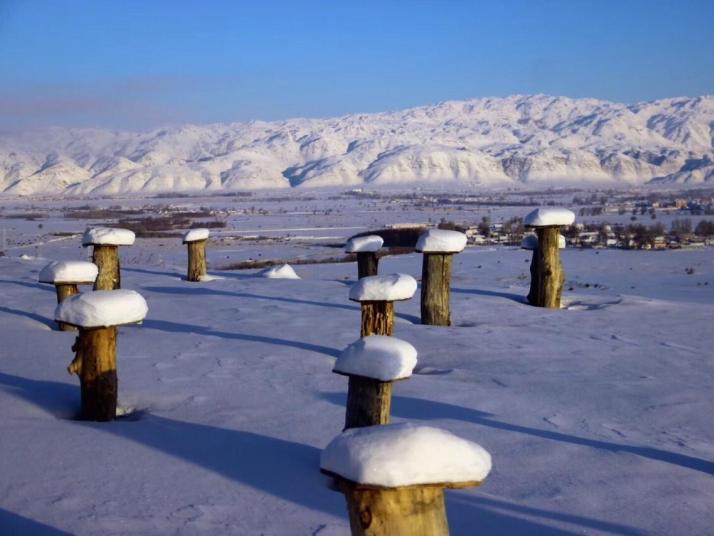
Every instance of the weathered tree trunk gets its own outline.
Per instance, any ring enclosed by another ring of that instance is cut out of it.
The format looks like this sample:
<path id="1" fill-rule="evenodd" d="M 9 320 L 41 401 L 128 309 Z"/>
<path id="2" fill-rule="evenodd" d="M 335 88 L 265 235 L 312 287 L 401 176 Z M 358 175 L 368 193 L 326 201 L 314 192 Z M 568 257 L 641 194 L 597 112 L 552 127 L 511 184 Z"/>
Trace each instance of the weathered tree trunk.
<path id="1" fill-rule="evenodd" d="M 60 283 L 55 284 L 57 299 L 58 304 L 70 297 L 79 293 L 78 287 L 76 284 Z M 62 322 L 57 322 L 60 331 L 75 331 L 78 329 L 76 327 Z"/>
<path id="2" fill-rule="evenodd" d="M 361 331 L 360 336 L 363 337 L 371 335 L 386 335 L 391 336 L 394 332 L 394 307 L 393 302 L 383 301 L 365 301 L 361 303 Z"/>
<path id="3" fill-rule="evenodd" d="M 206 251 L 206 246 L 207 240 L 197 240 L 195 241 L 187 242 L 188 248 L 188 261 L 187 280 L 196 282 L 200 281 L 207 274 Z"/>
<path id="4" fill-rule="evenodd" d="M 80 377 L 82 416 L 85 420 L 100 421 L 107 421 L 114 420 L 116 416 L 118 385 L 116 369 L 116 347 L 117 327 L 112 327 L 100 328 L 80 329 L 78 338 L 73 348 L 76 352 L 76 356 L 68 370 L 72 373 L 76 373 Z"/>
<path id="5" fill-rule="evenodd" d="M 532 286 L 533 301 L 529 298 L 530 303 L 536 306 L 550 308 L 559 308 L 565 276 L 560 260 L 559 247 L 559 226 L 549 226 L 536 228 L 538 239 L 538 247 L 534 252 L 536 257 L 535 278 L 535 287 Z"/>
<path id="6" fill-rule="evenodd" d="M 538 259 L 537 247 L 532 252 L 532 257 L 530 265 L 530 273 L 531 277 L 530 286 L 529 292 L 527 296 L 527 299 L 530 304 L 535 304 L 538 291 L 538 282 L 540 278 L 538 270 Z"/>
<path id="7" fill-rule="evenodd" d="M 115 290 L 121 288 L 120 271 L 120 264 L 117 245 L 93 245 L 93 262 L 98 266 L 98 275 L 94 284 L 94 290 Z"/>
<path id="8" fill-rule="evenodd" d="M 358 274 L 358 278 L 361 279 L 364 277 L 378 275 L 378 267 L 379 259 L 376 252 L 357 252 Z"/>
<path id="9" fill-rule="evenodd" d="M 383 382 L 369 378 L 351 375 L 349 378 L 346 411 L 345 429 L 384 424 L 388 424 L 390 420 L 390 415 L 392 388 L 392 382 Z"/>
<path id="10" fill-rule="evenodd" d="M 451 326 L 450 309 L 450 289 L 453 254 L 435 253 L 423 253 L 423 260 L 421 290 L 421 322 L 426 325 Z"/>
<path id="11" fill-rule="evenodd" d="M 346 497 L 350 520 L 351 532 L 353 536 L 445 536 L 449 534 L 448 524 L 446 515 L 443 486 L 414 486 L 385 489 L 377 489 L 342 481 L 340 485 Z"/>

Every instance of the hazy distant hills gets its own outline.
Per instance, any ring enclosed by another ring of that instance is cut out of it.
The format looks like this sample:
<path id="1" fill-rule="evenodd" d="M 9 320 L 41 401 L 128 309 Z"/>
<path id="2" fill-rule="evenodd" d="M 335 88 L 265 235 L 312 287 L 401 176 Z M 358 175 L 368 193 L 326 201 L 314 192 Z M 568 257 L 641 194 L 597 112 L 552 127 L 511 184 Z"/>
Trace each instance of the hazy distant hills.
<path id="1" fill-rule="evenodd" d="M 714 96 L 666 99 L 630 105 L 592 99 L 575 99 L 537 95 L 453 101 L 391 113 L 360 114 L 328 119 L 313 119 L 186 126 L 143 133 L 120 132 L 97 129 L 45 129 L 0 136 L 0 191 L 9 194 L 108 194 L 150 192 L 249 189 L 282 187 L 349 186 L 421 182 L 458 184 L 465 186 L 512 186 L 517 183 L 560 184 L 584 183 L 621 184 L 669 183 L 714 185 Z"/>

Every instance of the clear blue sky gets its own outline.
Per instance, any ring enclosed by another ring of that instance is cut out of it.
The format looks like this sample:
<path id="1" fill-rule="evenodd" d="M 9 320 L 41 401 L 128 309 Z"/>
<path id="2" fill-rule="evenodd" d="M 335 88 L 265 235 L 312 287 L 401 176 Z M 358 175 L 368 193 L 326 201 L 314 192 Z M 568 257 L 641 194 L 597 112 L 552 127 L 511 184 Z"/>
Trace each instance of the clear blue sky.
<path id="1" fill-rule="evenodd" d="M 670 96 L 714 94 L 714 0 L 697 1 L 621 0 L 426 1 L 270 0 L 201 1 L 161 0 L 0 0 L 0 130 L 40 125 L 85 126 L 144 129 L 170 124 L 342 115 L 347 113 L 391 110 L 452 99 L 539 93 L 633 102 Z"/>

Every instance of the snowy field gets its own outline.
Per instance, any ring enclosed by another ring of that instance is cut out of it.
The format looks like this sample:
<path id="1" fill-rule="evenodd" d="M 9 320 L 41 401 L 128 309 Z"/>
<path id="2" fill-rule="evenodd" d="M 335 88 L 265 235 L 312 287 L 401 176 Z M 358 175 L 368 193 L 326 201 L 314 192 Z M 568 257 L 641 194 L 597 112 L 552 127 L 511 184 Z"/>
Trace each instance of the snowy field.
<path id="1" fill-rule="evenodd" d="M 139 239 L 135 246 L 122 249 L 122 287 L 142 293 L 150 311 L 143 325 L 120 328 L 118 356 L 119 398 L 127 416 L 113 423 L 88 423 L 74 419 L 79 405 L 78 380 L 67 373 L 74 335 L 54 329 L 54 288 L 36 283 L 39 271 L 49 260 L 87 258 L 78 237 L 52 238 L 50 231 L 82 232 L 85 222 L 63 220 L 48 203 L 49 216 L 38 221 L 2 220 L 9 248 L 0 263 L 0 534 L 193 534 L 338 535 L 350 533 L 344 500 L 319 473 L 319 453 L 343 427 L 347 380 L 331 372 L 336 355 L 359 336 L 360 308 L 348 299 L 349 286 L 356 280 L 355 263 L 295 266 L 300 281 L 256 278 L 257 271 L 220 271 L 224 263 L 249 256 L 291 258 L 321 247 L 316 241 L 214 246 L 209 249 L 209 272 L 222 278 L 203 284 L 184 282 L 185 252 L 177 240 Z M 484 446 L 493 456 L 493 470 L 482 488 L 447 492 L 447 508 L 452 534 L 543 534 L 710 534 L 714 525 L 714 432 L 712 428 L 714 369 L 714 250 L 646 252 L 610 250 L 563 250 L 566 280 L 563 310 L 551 311 L 524 305 L 530 253 L 514 248 L 470 247 L 455 258 L 450 329 L 419 325 L 419 297 L 397 304 L 396 335 L 414 345 L 419 353 L 415 376 L 394 386 L 393 421 L 412 421 L 441 427 Z M 329 223 L 302 218 L 309 233 L 338 241 L 373 224 L 363 216 L 334 214 Z M 414 254 L 382 259 L 379 272 L 421 275 L 421 256 Z M 379 220 L 414 221 L 415 213 L 375 211 Z M 289 226 L 270 216 L 255 225 Z"/>

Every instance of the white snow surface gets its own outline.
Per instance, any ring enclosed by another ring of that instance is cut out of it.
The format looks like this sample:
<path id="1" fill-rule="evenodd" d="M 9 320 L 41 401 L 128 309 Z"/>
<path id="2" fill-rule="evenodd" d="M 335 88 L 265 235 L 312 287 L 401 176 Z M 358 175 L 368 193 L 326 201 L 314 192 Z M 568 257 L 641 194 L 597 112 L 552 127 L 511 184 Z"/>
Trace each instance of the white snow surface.
<path id="1" fill-rule="evenodd" d="M 132 290 L 118 289 L 109 291 L 105 290 L 92 291 L 78 294 L 65 300 L 56 307 L 54 316 L 55 320 L 86 328 L 115 326 L 140 322 L 144 319 L 148 311 L 146 300 L 137 292 Z"/>
<path id="2" fill-rule="evenodd" d="M 524 237 L 521 242 L 521 248 L 528 250 L 533 250 L 537 249 L 538 245 L 538 238 L 536 234 L 529 234 Z M 558 241 L 558 247 L 563 250 L 566 246 L 566 239 L 564 235 L 560 234 Z"/>
<path id="3" fill-rule="evenodd" d="M 377 252 L 383 245 L 384 241 L 382 237 L 378 235 L 367 235 L 363 236 L 350 238 L 346 244 L 345 250 L 347 253 L 368 252 Z"/>
<path id="4" fill-rule="evenodd" d="M 386 113 L 357 114 L 325 119 L 293 119 L 282 121 L 177 126 L 140 133 L 90 129 L 50 128 L 0 135 L 0 191 L 13 195 L 111 195 L 141 192 L 236 190 L 240 189 L 372 185 L 425 182 L 480 188 L 510 188 L 522 184 L 563 184 L 638 185 L 643 183 L 701 185 L 714 181 L 714 144 L 713 140 L 714 96 L 681 97 L 634 104 L 541 95 L 517 95 L 501 98 L 483 98 L 442 103 Z"/>
<path id="5" fill-rule="evenodd" d="M 191 229 L 184 233 L 183 238 L 183 243 L 195 241 L 204 240 L 208 239 L 210 234 L 210 230 L 206 228 L 194 228 L 196 229 Z"/>
<path id="6" fill-rule="evenodd" d="M 260 272 L 260 275 L 263 277 L 273 279 L 300 279 L 300 277 L 295 271 L 291 265 L 287 264 L 282 264 L 284 265 L 270 267 Z"/>
<path id="7" fill-rule="evenodd" d="M 71 261 L 54 261 L 45 266 L 40 272 L 38 277 L 38 281 L 44 283 L 94 283 L 98 274 L 98 268 L 94 263 L 85 261 Z"/>
<path id="8" fill-rule="evenodd" d="M 536 208 L 524 217 L 524 225 L 528 227 L 559 226 L 564 226 L 571 225 L 575 219 L 575 214 L 569 209 L 557 207 Z"/>
<path id="9" fill-rule="evenodd" d="M 95 227 L 86 230 L 82 239 L 83 246 L 96 245 L 107 245 L 126 246 L 133 245 L 135 240 L 135 233 L 131 230 L 119 228 L 99 227 Z"/>
<path id="10" fill-rule="evenodd" d="M 320 465 L 322 469 L 357 483 L 388 487 L 394 487 L 424 484 L 482 482 L 491 470 L 491 455 L 481 446 L 438 428 L 410 423 L 398 423 L 345 430 L 330 443 L 321 454 Z"/>
<path id="11" fill-rule="evenodd" d="M 393 381 L 410 377 L 417 362 L 417 350 L 410 343 L 392 336 L 373 335 L 361 338 L 349 345 L 340 355 L 337 359 L 333 371 L 349 375 L 356 375 L 383 381 Z"/>
<path id="12" fill-rule="evenodd" d="M 430 229 L 420 235 L 416 245 L 416 251 L 427 253 L 460 253 L 465 247 L 467 242 L 467 238 L 465 234 L 458 231 L 438 229 Z"/>
<path id="13" fill-rule="evenodd" d="M 361 279 L 350 288 L 349 295 L 349 299 L 355 301 L 397 301 L 410 299 L 414 294 L 417 288 L 417 283 L 414 277 L 407 274 L 399 273 L 394 274 L 369 276 Z"/>

